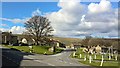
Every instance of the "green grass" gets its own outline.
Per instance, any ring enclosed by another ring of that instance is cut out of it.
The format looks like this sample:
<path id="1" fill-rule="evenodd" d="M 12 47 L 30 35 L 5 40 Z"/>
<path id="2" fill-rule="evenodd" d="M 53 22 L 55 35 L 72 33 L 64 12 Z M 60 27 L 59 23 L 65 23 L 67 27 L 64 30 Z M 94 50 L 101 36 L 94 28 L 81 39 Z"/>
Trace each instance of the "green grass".
<path id="1" fill-rule="evenodd" d="M 92 63 L 89 63 L 89 61 L 79 61 L 80 63 L 87 64 L 88 65 L 97 67 L 101 67 L 102 68 L 103 67 L 107 68 L 105 67 L 110 68 L 110 67 L 113 68 L 118 68 L 118 62 L 105 62 L 104 61 L 103 66 L 100 66 L 101 62 L 98 62 L 92 61 Z"/>
<path id="2" fill-rule="evenodd" d="M 87 54 L 86 53 L 87 59 L 86 61 L 83 61 L 85 54 L 85 53 L 82 52 L 82 49 L 84 48 L 80 48 L 79 50 L 78 48 L 75 54 L 77 56 L 73 56 L 73 52 L 70 56 L 70 57 L 80 59 L 80 61 L 78 62 L 85 64 L 93 66 L 100 66 L 100 63 L 102 55 L 98 54 L 96 55 L 96 59 L 94 59 L 94 55 L 91 55 L 93 59 L 92 63 L 89 63 L 89 54 Z M 104 55 L 104 61 L 103 66 L 118 66 L 118 61 L 114 61 L 116 60 L 112 58 L 110 61 L 108 58 L 108 54 Z M 81 53 L 82 57 L 80 58 L 79 54 L 80 55 Z"/>
<path id="3" fill-rule="evenodd" d="M 51 47 L 45 46 L 33 46 L 33 49 L 35 53 L 40 54 L 44 54 L 46 51 L 46 54 L 52 54 L 54 53 L 47 50 Z"/>
<path id="4" fill-rule="evenodd" d="M 59 53 L 63 50 L 58 48 L 57 47 L 56 52 L 51 52 L 47 50 L 51 47 L 49 46 L 33 46 L 33 52 L 39 54 L 44 54 L 46 52 L 47 55 L 51 55 L 54 54 Z M 25 52 L 30 52 L 30 50 L 28 46 L 9 46 L 5 45 L 5 47 L 12 48 Z"/>

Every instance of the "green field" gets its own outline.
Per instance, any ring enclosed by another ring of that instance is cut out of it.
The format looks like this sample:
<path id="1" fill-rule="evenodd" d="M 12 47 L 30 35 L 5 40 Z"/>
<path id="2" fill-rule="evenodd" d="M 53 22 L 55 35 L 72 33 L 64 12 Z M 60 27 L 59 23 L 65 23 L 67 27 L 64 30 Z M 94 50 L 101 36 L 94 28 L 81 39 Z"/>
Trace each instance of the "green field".
<path id="1" fill-rule="evenodd" d="M 75 56 L 74 57 L 72 52 L 71 56 L 72 58 L 76 58 L 79 59 L 79 62 L 85 64 L 93 66 L 100 66 L 101 61 L 102 59 L 101 60 L 102 55 L 98 54 L 96 54 L 96 59 L 94 59 L 94 55 L 91 55 L 93 60 L 92 59 L 92 63 L 89 63 L 89 54 L 86 54 L 82 52 L 82 47 L 81 49 L 77 49 L 76 54 L 75 52 Z M 104 54 L 104 59 L 103 66 L 118 66 L 118 61 L 113 58 L 110 60 L 108 58 L 108 54 L 106 54 L 105 56 Z M 87 60 L 85 62 L 84 59 L 85 54 L 87 56 Z M 80 59 L 80 55 L 81 53 L 81 57 Z"/>
<path id="2" fill-rule="evenodd" d="M 55 52 L 51 52 L 47 50 L 51 47 L 49 46 L 33 46 L 33 53 L 40 54 L 44 54 L 46 51 L 47 56 L 48 55 L 59 53 L 63 50 L 58 48 L 57 48 Z M 25 52 L 30 52 L 30 48 L 27 46 L 9 46 L 5 45 L 5 47 L 12 48 Z"/>

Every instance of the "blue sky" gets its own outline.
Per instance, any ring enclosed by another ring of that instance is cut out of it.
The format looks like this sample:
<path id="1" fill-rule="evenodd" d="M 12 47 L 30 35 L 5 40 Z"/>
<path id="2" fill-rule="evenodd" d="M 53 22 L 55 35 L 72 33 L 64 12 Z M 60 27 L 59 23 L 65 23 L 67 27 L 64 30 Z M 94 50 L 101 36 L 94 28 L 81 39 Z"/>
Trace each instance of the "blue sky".
<path id="1" fill-rule="evenodd" d="M 29 3 L 23 2 L 3 2 L 2 5 L 2 17 L 4 18 L 8 18 L 12 19 L 17 18 L 21 18 L 22 19 L 27 17 L 31 17 L 32 12 L 39 8 L 41 12 L 42 11 L 44 13 L 48 12 L 57 11 L 58 11 L 59 7 L 57 7 L 57 2 L 27 2 Z M 21 26 L 25 25 L 20 23 L 16 24 L 12 23 L 13 22 L 3 20 L 2 23 L 8 24 L 8 22 L 10 27 L 17 25 L 15 26 Z"/>
<path id="2" fill-rule="evenodd" d="M 61 24 L 59 24 L 61 20 L 59 22 L 57 18 L 57 17 L 58 17 L 61 18 L 58 16 L 57 15 L 58 13 L 58 15 L 62 13 L 64 14 L 62 14 L 64 18 L 66 14 L 65 13 L 69 13 L 69 11 L 71 11 L 70 14 L 72 14 L 72 11 L 74 15 L 77 10 L 74 9 L 74 12 L 72 9 L 74 8 L 69 8 L 69 6 L 65 4 L 66 5 L 61 4 L 59 5 L 58 6 L 59 2 L 2 2 L 2 18 L 0 20 L 2 20 L 1 27 L 0 27 L 3 31 L 12 30 L 14 34 L 15 33 L 19 32 L 19 29 L 22 28 L 21 30 L 25 30 L 23 29 L 24 27 L 24 22 L 18 22 L 27 18 L 28 18 L 32 17 L 32 13 L 35 12 L 39 11 L 40 13 L 41 11 L 42 15 L 47 15 L 50 20 L 53 21 L 53 19 L 56 19 L 54 20 L 58 23 L 52 23 L 53 27 L 54 25 L 55 30 L 57 30 L 60 32 L 56 32 L 55 35 L 59 36 L 70 37 L 80 37 L 82 35 L 83 36 L 83 35 L 86 36 L 86 35 L 93 34 L 93 36 L 97 36 L 99 33 L 99 35 L 104 37 L 108 37 L 107 35 L 107 31 L 106 34 L 102 34 L 98 31 L 96 31 L 92 33 L 91 32 L 89 33 L 85 32 L 85 31 L 86 30 L 82 30 L 84 28 L 79 28 L 82 29 L 78 31 L 77 30 L 78 29 L 72 29 L 69 23 L 68 25 L 66 24 L 69 22 L 64 21 L 66 22 L 64 24 L 62 20 L 63 25 L 65 25 L 64 27 L 67 29 L 65 30 L 69 29 L 68 31 L 64 32 L 64 30 L 60 28 L 57 27 Z M 77 20 L 80 19 L 85 19 L 81 16 L 84 16 L 82 15 L 89 16 L 85 18 L 88 18 L 90 15 L 89 13 L 86 13 L 90 10 L 87 7 L 92 3 L 90 2 L 83 2 L 79 4 L 85 7 L 85 11 L 84 9 L 85 12 L 82 12 Z M 111 10 L 111 15 L 115 10 L 116 9 L 118 9 L 118 3 L 116 2 L 111 2 L 112 7 L 111 5 L 111 7 L 113 11 L 113 12 Z M 73 35 L 69 35 L 69 33 L 66 32 L 70 32 L 70 29 L 74 31 L 72 33 L 71 34 Z M 93 3 L 95 4 L 99 4 L 101 2 L 95 2 L 97 3 Z M 15 27 L 17 29 L 16 32 L 14 32 L 15 30 L 14 31 Z M 106 12 L 106 14 L 108 13 L 109 15 L 108 11 L 107 13 L 105 9 L 104 14 Z M 61 32 L 63 32 L 63 34 L 58 34 Z M 77 33 L 79 34 L 80 33 L 80 34 L 81 35 L 76 35 L 78 34 Z M 17 22 L 13 22 L 15 21 L 17 20 Z M 99 30 L 103 30 L 101 29 L 99 28 Z M 111 37 L 115 37 L 117 36 L 113 36 Z M 56 16 L 56 18 L 54 18 L 52 17 L 55 17 Z M 65 8 L 68 7 L 68 9 Z M 100 11 L 103 12 L 103 10 Z M 66 19 L 68 19 L 67 16 Z M 77 4 L 79 5 L 78 2 Z M 65 27 L 67 26 L 68 26 L 69 27 Z M 71 21 L 73 21 L 72 19 Z M 92 28 L 91 30 L 93 30 Z M 76 33 L 75 34 L 74 33 L 75 32 Z M 108 33 L 110 33 L 109 31 Z M 76 21 L 75 22 L 76 24 Z M 20 28 L 17 28 L 18 27 Z M 77 31 L 77 32 L 76 32 L 75 31 Z M 81 33 L 83 33 L 83 34 L 82 34 Z M 84 34 L 85 33 L 85 35 L 84 35 Z"/>

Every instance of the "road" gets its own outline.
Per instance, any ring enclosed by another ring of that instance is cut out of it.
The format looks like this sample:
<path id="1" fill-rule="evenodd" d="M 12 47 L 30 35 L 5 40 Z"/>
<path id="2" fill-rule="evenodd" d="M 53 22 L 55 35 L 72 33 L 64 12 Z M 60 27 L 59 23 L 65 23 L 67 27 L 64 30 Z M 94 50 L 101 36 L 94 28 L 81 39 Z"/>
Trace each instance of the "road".
<path id="1" fill-rule="evenodd" d="M 21 52 L 19 51 L 6 48 L 2 48 L 2 65 L 5 66 L 17 66 L 15 67 L 24 66 L 86 66 L 86 65 L 79 63 L 77 59 L 74 59 L 69 57 L 72 52 L 73 51 L 64 51 L 61 53 L 54 55 L 47 55 L 33 54 Z"/>

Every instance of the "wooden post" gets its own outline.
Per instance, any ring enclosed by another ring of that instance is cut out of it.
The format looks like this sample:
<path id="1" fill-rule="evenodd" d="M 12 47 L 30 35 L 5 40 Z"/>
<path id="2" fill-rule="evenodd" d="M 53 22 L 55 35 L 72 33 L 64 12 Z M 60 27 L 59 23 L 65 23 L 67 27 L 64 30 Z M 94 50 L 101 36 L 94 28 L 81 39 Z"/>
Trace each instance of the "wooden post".
<path id="1" fill-rule="evenodd" d="M 104 66 L 103 65 L 104 58 L 102 54 L 102 58 L 100 66 Z"/>
<path id="2" fill-rule="evenodd" d="M 34 52 L 31 50 L 33 50 L 32 47 L 33 46 L 29 46 L 30 53 Z"/>
<path id="3" fill-rule="evenodd" d="M 118 55 L 116 53 L 115 58 L 116 61 L 118 56 Z"/>
<path id="4" fill-rule="evenodd" d="M 75 56 L 75 52 L 73 52 L 73 58 Z"/>
<path id="5" fill-rule="evenodd" d="M 111 60 L 111 56 L 110 52 L 111 48 L 109 46 L 109 60 Z"/>
<path id="6" fill-rule="evenodd" d="M 82 57 L 81 53 L 80 55 L 80 59 Z"/>
<path id="7" fill-rule="evenodd" d="M 109 60 L 111 60 L 111 54 L 109 52 Z"/>
<path id="8" fill-rule="evenodd" d="M 90 54 L 89 58 L 89 62 L 90 64 L 92 60 L 92 56 Z"/>
<path id="9" fill-rule="evenodd" d="M 96 53 L 94 56 L 94 59 L 96 59 Z"/>
<path id="10" fill-rule="evenodd" d="M 86 54 L 84 57 L 84 61 L 86 61 Z"/>

